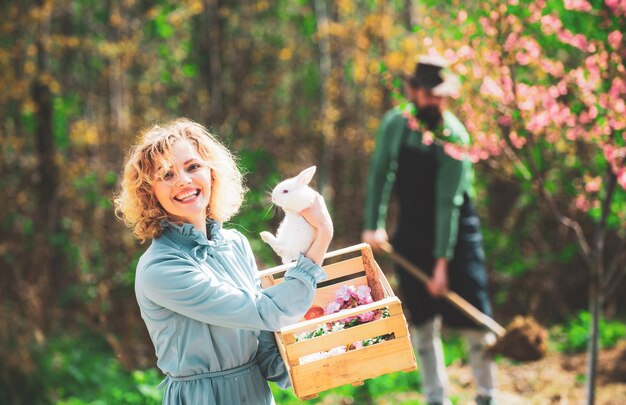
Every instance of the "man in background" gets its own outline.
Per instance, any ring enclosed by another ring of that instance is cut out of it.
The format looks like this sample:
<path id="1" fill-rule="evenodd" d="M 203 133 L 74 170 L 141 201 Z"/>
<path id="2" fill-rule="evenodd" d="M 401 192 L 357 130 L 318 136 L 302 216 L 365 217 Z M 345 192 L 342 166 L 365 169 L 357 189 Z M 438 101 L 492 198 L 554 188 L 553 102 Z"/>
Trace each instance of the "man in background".
<path id="1" fill-rule="evenodd" d="M 475 324 L 440 297 L 450 288 L 486 314 L 491 314 L 479 221 L 471 200 L 471 162 L 465 157 L 453 158 L 444 152 L 444 144 L 451 143 L 460 151 L 469 144 L 469 137 L 464 126 L 445 106 L 446 98 L 458 90 L 458 81 L 451 75 L 443 76 L 447 62 L 439 56 L 425 56 L 420 58 L 406 86 L 409 103 L 405 108 L 397 107 L 386 113 L 382 120 L 369 170 L 362 239 L 376 250 L 388 239 L 385 224 L 391 189 L 395 188 L 399 205 L 397 225 L 392 242 L 394 250 L 431 275 L 427 286 L 400 268 L 396 268 L 404 307 L 410 312 L 411 334 L 422 374 L 423 390 L 429 404 L 451 404 L 447 398 L 447 380 L 440 331 L 442 322 L 458 330 L 468 343 L 469 359 L 477 387 L 476 404 L 481 405 L 494 404 L 494 366 L 483 350 L 485 342 L 494 336 Z"/>

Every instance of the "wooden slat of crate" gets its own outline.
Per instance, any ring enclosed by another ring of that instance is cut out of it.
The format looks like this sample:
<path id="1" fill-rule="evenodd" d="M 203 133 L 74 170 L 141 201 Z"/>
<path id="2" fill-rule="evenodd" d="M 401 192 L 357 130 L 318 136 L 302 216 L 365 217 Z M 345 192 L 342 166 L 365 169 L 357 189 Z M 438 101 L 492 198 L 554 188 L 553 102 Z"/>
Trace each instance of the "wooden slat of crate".
<path id="1" fill-rule="evenodd" d="M 339 331 L 313 338 L 297 342 L 286 346 L 287 357 L 291 365 L 300 364 L 299 360 L 303 356 L 319 352 L 326 351 L 339 346 L 345 346 L 365 339 L 372 338 L 390 333 L 394 333 L 395 338 L 399 338 L 407 336 L 405 318 L 401 315 L 398 315 L 380 319 Z"/>
<path id="2" fill-rule="evenodd" d="M 363 267 L 366 273 L 368 280 L 369 287 L 371 288 L 371 295 L 375 301 L 379 300 L 385 297 L 394 295 L 394 294 L 387 282 L 384 274 L 375 262 L 371 249 L 367 248 L 362 250 L 361 259 L 363 263 Z"/>
<path id="3" fill-rule="evenodd" d="M 305 364 L 292 366 L 291 370 L 293 375 L 294 392 L 301 398 L 316 394 L 322 391 L 389 373 L 402 370 L 411 370 L 415 368 L 415 360 L 412 354 L 412 348 L 408 337 L 383 342 L 360 349 L 350 351 L 328 358 Z"/>
<path id="4" fill-rule="evenodd" d="M 323 266 L 323 269 L 326 273 L 328 277 L 325 281 L 326 282 L 342 277 L 350 276 L 352 274 L 357 274 L 364 271 L 362 257 L 358 257 L 325 266 Z M 285 278 L 282 277 L 278 278 L 274 278 L 271 282 L 267 283 L 267 286 L 278 284 L 283 282 Z M 266 276 L 262 279 L 266 279 L 274 276 Z"/>
<path id="5" fill-rule="evenodd" d="M 366 269 L 370 268 L 375 272 L 376 278 L 380 283 L 384 291 L 383 296 L 391 296 L 395 295 L 384 274 L 382 270 L 374 259 L 373 254 L 369 248 L 363 250 L 362 260 L 363 262 L 363 267 Z"/>
<path id="6" fill-rule="evenodd" d="M 325 281 L 329 281 L 340 277 L 344 277 L 364 271 L 362 258 L 360 256 L 354 258 L 324 266 L 323 265 L 323 270 L 327 273 L 328 277 Z"/>

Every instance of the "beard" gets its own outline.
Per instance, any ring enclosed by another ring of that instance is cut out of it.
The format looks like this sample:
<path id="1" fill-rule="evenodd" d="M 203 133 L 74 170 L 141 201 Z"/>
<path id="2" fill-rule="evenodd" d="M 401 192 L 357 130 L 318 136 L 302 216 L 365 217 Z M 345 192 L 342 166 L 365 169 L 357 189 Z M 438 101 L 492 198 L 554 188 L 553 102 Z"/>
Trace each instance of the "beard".
<path id="1" fill-rule="evenodd" d="M 442 114 L 440 110 L 437 106 L 428 106 L 421 108 L 419 108 L 416 114 L 416 118 L 420 121 L 426 124 L 427 128 L 432 131 L 438 128 L 442 124 L 443 120 Z"/>

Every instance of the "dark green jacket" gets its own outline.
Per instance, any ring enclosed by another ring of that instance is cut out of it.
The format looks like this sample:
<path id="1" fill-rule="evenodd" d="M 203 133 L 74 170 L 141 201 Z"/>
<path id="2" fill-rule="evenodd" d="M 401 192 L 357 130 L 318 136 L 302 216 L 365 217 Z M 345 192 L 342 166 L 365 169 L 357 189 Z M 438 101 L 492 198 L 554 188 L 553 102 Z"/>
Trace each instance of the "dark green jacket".
<path id="1" fill-rule="evenodd" d="M 390 195 L 398 165 L 398 158 L 402 141 L 408 143 L 410 147 L 421 149 L 435 148 L 437 167 L 435 214 L 434 257 L 452 259 L 458 233 L 459 211 L 465 192 L 472 193 L 471 187 L 472 167 L 470 160 L 457 160 L 444 153 L 442 145 L 424 145 L 421 141 L 421 134 L 407 128 L 407 119 L 403 116 L 401 108 L 394 108 L 384 115 L 377 136 L 376 145 L 369 168 L 364 216 L 364 230 L 384 229 Z M 444 123 L 443 128 L 450 130 L 449 138 L 452 142 L 469 145 L 469 136 L 463 124 L 451 112 L 447 111 L 443 113 Z M 403 131 L 407 131 L 407 136 L 403 136 Z"/>

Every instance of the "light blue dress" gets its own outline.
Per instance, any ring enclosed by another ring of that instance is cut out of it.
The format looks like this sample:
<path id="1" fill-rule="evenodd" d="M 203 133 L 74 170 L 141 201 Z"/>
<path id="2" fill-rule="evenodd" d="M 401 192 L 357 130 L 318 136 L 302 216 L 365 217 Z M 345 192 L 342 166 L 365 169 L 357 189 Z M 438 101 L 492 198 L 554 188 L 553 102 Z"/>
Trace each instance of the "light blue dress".
<path id="1" fill-rule="evenodd" d="M 272 332 L 299 320 L 311 305 L 317 283 L 327 277 L 320 267 L 301 254 L 296 266 L 285 272 L 284 282 L 263 290 L 260 286 L 256 264 L 248 241 L 239 231 L 222 229 L 219 223 L 209 220 L 207 224 L 207 237 L 189 224 L 179 225 L 164 221 L 164 233 L 155 239 L 139 260 L 135 282 L 135 292 L 140 309 L 156 351 L 157 365 L 166 374 L 163 404 L 212 405 L 275 404 L 267 380 L 276 382 L 281 388 L 288 388 L 290 382 Z"/>

